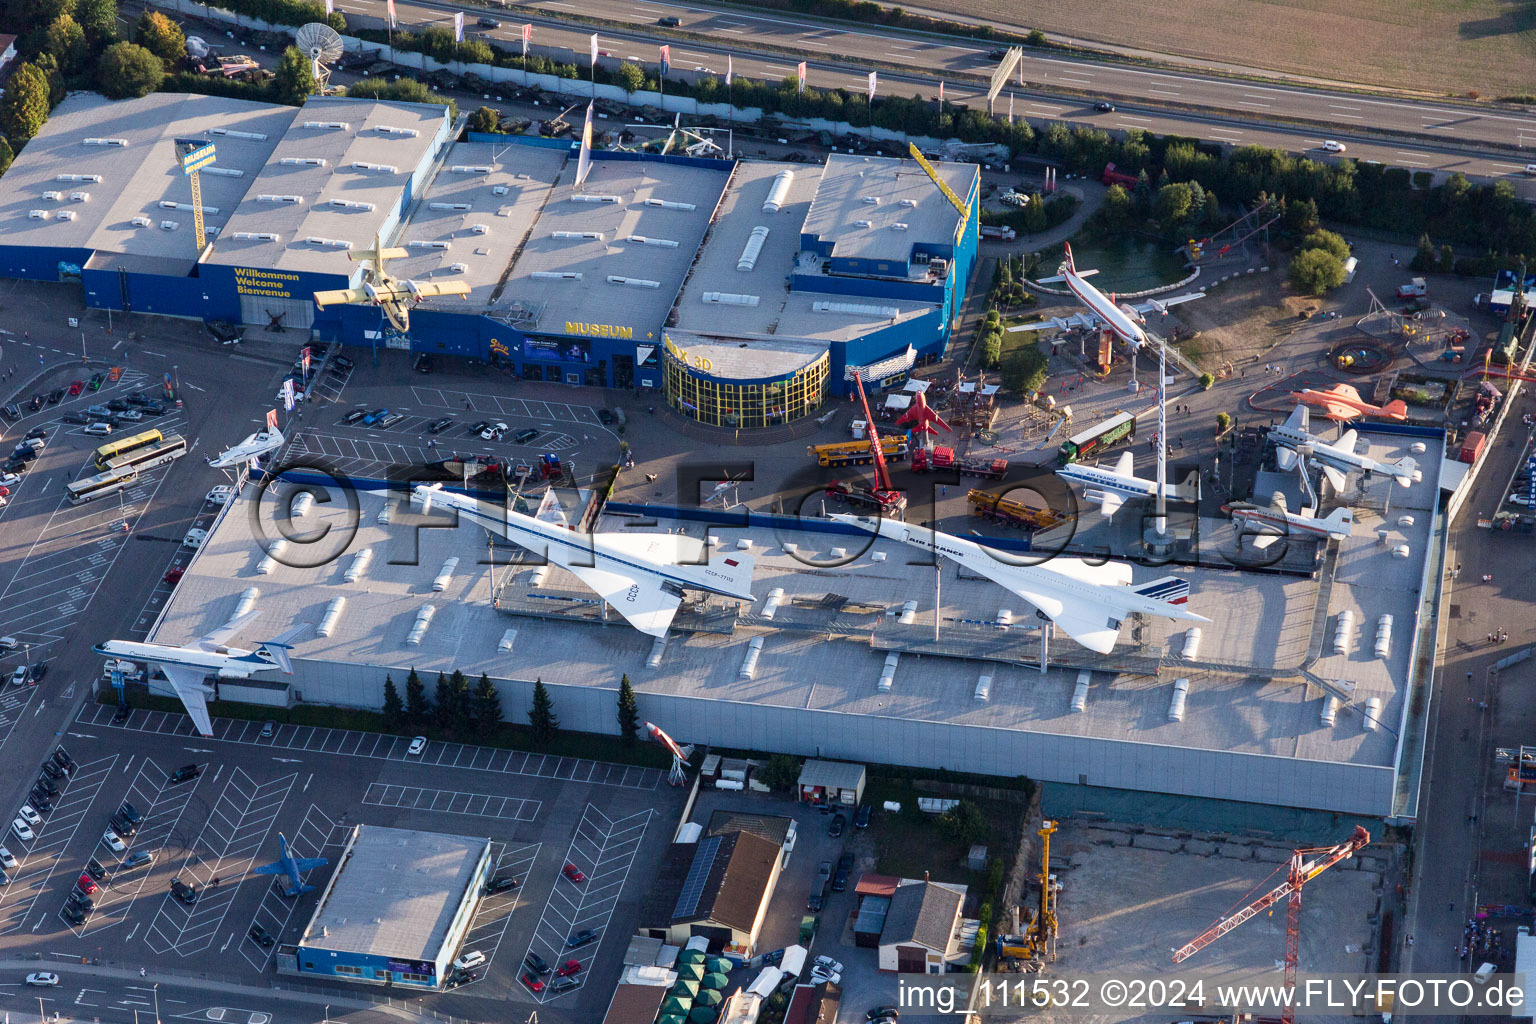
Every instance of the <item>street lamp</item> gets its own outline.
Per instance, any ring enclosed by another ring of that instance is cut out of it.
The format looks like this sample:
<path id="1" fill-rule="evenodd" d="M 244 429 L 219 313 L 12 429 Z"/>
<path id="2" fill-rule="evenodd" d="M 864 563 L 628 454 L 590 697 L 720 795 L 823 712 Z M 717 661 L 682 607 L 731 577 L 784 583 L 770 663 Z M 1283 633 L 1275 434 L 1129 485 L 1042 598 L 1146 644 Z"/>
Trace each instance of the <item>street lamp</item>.
<path id="1" fill-rule="evenodd" d="M 153 990 L 155 1009 L 155 1024 L 161 1024 L 160 1019 L 158 1000 L 158 983 L 153 984 Z"/>

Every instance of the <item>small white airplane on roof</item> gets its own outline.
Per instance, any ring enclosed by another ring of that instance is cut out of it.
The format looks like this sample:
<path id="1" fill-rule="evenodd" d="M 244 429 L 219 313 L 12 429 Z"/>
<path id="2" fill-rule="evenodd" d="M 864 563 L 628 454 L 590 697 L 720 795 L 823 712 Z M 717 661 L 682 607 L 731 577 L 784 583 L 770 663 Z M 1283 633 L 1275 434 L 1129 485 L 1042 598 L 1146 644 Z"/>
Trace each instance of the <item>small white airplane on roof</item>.
<path id="1" fill-rule="evenodd" d="M 489 530 L 569 570 L 641 632 L 656 637 L 665 636 L 686 589 L 701 590 L 745 601 L 754 600 L 751 590 L 754 562 L 751 555 L 733 551 L 728 554 L 710 552 L 701 541 L 687 536 L 665 533 L 582 533 L 571 530 L 561 519 L 554 521 L 529 516 L 442 489 L 440 484 L 416 486 L 412 496 L 426 515 L 435 502 L 446 506 Z"/>
<path id="2" fill-rule="evenodd" d="M 1033 566 L 1004 563 L 998 553 L 969 540 L 896 520 L 835 513 L 829 518 L 949 559 L 983 575 L 1026 600 L 1082 646 L 1101 654 L 1109 654 L 1117 641 L 1123 620 L 1134 613 L 1201 622 L 1212 621 L 1183 607 L 1191 588 L 1185 579 L 1169 576 L 1132 586 L 1130 565 L 1116 562 L 1094 565 L 1077 558 L 1057 557 Z"/>
<path id="3" fill-rule="evenodd" d="M 1106 326 L 1123 342 L 1135 350 L 1146 344 L 1147 336 L 1142 326 L 1145 322 L 1145 314 L 1153 311 L 1166 316 L 1169 307 L 1205 297 L 1203 292 L 1188 293 L 1163 299 L 1149 299 L 1137 304 L 1115 302 L 1114 296 L 1106 296 L 1084 279 L 1099 272 L 1093 269 L 1077 271 L 1069 244 L 1064 243 L 1065 259 L 1058 269 L 1058 276 L 1038 279 L 1041 284 L 1065 282 L 1074 295 L 1090 310 L 1090 314 L 1077 313 L 1065 318 L 1057 317 L 1032 323 L 1009 327 L 1008 332 L 1034 331 L 1055 327 L 1063 329 L 1073 326 L 1097 327 L 1101 323 Z"/>
<path id="4" fill-rule="evenodd" d="M 1354 521 L 1353 511 L 1347 508 L 1338 508 L 1322 519 L 1316 518 L 1310 509 L 1304 509 L 1300 514 L 1288 512 L 1283 494 L 1276 492 L 1270 508 L 1235 501 L 1222 506 L 1256 549 L 1264 550 L 1282 538 L 1300 533 L 1315 538 L 1343 539 L 1349 537 Z M 1269 532 L 1247 532 L 1250 530 L 1273 531 Z"/>
<path id="5" fill-rule="evenodd" d="M 1074 464 L 1055 470 L 1058 476 L 1070 482 L 1084 485 L 1084 499 L 1098 502 L 1102 513 L 1111 517 L 1123 504 L 1126 498 L 1154 498 L 1157 493 L 1157 481 L 1138 477 L 1135 473 L 1133 453 L 1128 451 L 1121 454 L 1113 470 L 1095 466 Z M 1172 500 L 1195 500 L 1199 497 L 1194 486 L 1165 484 L 1165 496 Z"/>
<path id="6" fill-rule="evenodd" d="M 1308 432 L 1309 416 L 1307 405 L 1298 405 L 1283 425 L 1269 428 L 1268 437 L 1278 446 L 1277 462 L 1281 470 L 1292 470 L 1297 464 L 1297 448 L 1310 447 L 1310 458 L 1319 464 L 1336 491 L 1343 491 L 1348 472 L 1379 473 L 1394 478 L 1400 486 L 1407 487 L 1413 483 L 1418 463 L 1408 456 L 1391 463 L 1383 463 L 1355 453 L 1355 446 L 1358 436 L 1354 429 L 1348 430 L 1334 443 Z"/>
<path id="7" fill-rule="evenodd" d="M 334 304 L 370 304 L 380 307 L 392 325 L 401 332 L 409 331 L 409 309 L 426 298 L 458 294 L 467 301 L 470 287 L 462 281 L 434 283 L 395 279 L 385 271 L 385 260 L 410 257 L 411 252 L 399 247 L 382 248 L 380 236 L 376 235 L 373 249 L 347 253 L 352 261 L 366 261 L 370 263 L 360 287 L 316 292 L 313 297 L 319 309 Z"/>
<path id="8" fill-rule="evenodd" d="M 214 468 L 233 468 L 277 449 L 285 443 L 285 438 L 281 431 L 274 428 L 268 428 L 249 435 L 242 441 L 211 460 L 208 464 Z"/>
<path id="9" fill-rule="evenodd" d="M 97 653 L 120 659 L 149 662 L 160 666 L 186 708 L 200 735 L 208 738 L 213 734 L 205 700 L 215 691 L 203 681 L 210 675 L 228 679 L 242 679 L 277 668 L 290 675 L 293 670 L 288 654 L 293 641 L 309 627 L 310 623 L 301 623 L 271 640 L 259 642 L 252 651 L 228 647 L 227 642 L 260 614 L 259 610 L 252 610 L 232 619 L 219 628 L 190 644 L 181 647 L 141 642 L 110 640 L 96 646 Z"/>

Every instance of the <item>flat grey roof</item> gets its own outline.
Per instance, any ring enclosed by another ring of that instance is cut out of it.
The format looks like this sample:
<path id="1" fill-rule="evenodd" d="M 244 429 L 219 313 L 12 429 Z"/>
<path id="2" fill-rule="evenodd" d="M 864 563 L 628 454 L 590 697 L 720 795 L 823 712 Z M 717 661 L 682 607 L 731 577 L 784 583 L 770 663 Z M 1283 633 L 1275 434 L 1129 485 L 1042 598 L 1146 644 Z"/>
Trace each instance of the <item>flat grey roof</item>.
<path id="1" fill-rule="evenodd" d="M 573 188 L 577 162 L 571 158 L 560 175 L 499 298 L 527 306 L 537 320 L 518 323 L 529 332 L 566 335 L 566 322 L 630 328 L 636 340 L 654 339 L 696 254 L 729 176 L 727 163 L 718 169 L 649 160 L 596 159 L 582 189 Z M 655 282 L 657 287 L 609 283 L 609 276 Z M 571 196 L 618 196 L 618 202 L 575 201 Z M 692 205 L 690 210 L 646 204 L 648 199 Z M 580 280 L 533 277 L 538 274 L 581 274 Z M 635 238 L 677 243 L 673 246 L 640 243 Z M 577 237 L 584 233 L 597 233 L 601 238 Z"/>
<path id="2" fill-rule="evenodd" d="M 414 960 L 435 961 L 487 845 L 488 839 L 361 825 L 348 857 L 336 868 L 337 874 L 310 921 L 300 944 L 308 947 Z"/>
<path id="3" fill-rule="evenodd" d="M 959 225 L 959 213 L 914 160 L 847 154 L 831 154 L 827 159 L 817 191 L 804 221 L 803 232 L 833 243 L 832 256 L 906 262 L 915 243 L 952 242 Z M 962 201 L 966 201 L 972 181 L 979 172 L 978 165 L 938 161 L 931 165 Z M 879 204 L 867 203 L 866 198 L 879 198 Z M 897 223 L 907 224 L 906 230 L 893 228 Z M 870 223 L 867 227 L 855 222 L 862 220 Z"/>
<path id="4" fill-rule="evenodd" d="M 741 336 L 726 337 L 680 329 L 668 329 L 664 334 L 677 346 L 691 355 L 707 359 L 711 368 L 708 372 L 712 377 L 742 380 L 787 376 L 809 366 L 826 353 L 829 346 L 821 342 L 782 338 Z"/>
<path id="5" fill-rule="evenodd" d="M 865 769 L 863 765 L 853 763 L 808 759 L 803 766 L 798 779 L 799 785 L 824 788 L 847 789 L 857 789 L 864 781 Z"/>
<path id="6" fill-rule="evenodd" d="M 75 93 L 65 99 L 0 180 L 0 229 L 6 246 L 94 249 L 106 265 L 165 274 L 187 275 L 197 258 L 192 211 L 163 208 L 161 202 L 191 204 L 190 180 L 182 173 L 173 140 L 179 137 L 207 137 L 215 143 L 217 162 L 200 175 L 203 200 L 206 227 L 225 226 L 296 115 L 292 107 L 200 95 L 156 93 L 141 98 L 114 102 L 94 93 Z M 101 175 L 101 181 L 58 181 L 58 175 Z M 125 146 L 86 144 L 85 139 L 125 140 Z M 89 193 L 88 201 L 71 201 L 73 192 Z M 48 211 L 48 219 L 32 219 L 32 210 Z M 50 191 L 62 192 L 61 200 L 43 198 Z M 164 220 L 177 223 L 173 230 L 162 227 Z M 134 217 L 147 218 L 148 224 L 133 224 Z M 120 254 L 127 258 L 113 261 L 108 254 Z"/>
<path id="7" fill-rule="evenodd" d="M 440 105 L 380 101 L 339 97 L 311 97 L 301 108 L 217 240 L 207 263 L 351 276 L 358 266 L 347 258 L 345 247 L 306 239 L 349 244 L 356 249 L 368 249 L 378 231 L 386 234 L 408 183 L 431 154 L 434 141 L 445 128 L 448 108 Z M 238 235 L 277 234 L 276 240 L 234 237 Z M 260 197 L 299 197 L 299 202 L 264 200 Z"/>
<path id="8" fill-rule="evenodd" d="M 460 142 L 451 147 L 424 198 L 397 237 L 396 244 L 417 255 L 391 262 L 391 273 L 407 279 L 436 282 L 456 280 L 470 284 L 469 306 L 486 307 L 512 258 L 525 241 L 569 155 L 566 151 L 521 145 Z M 427 306 L 455 310 L 464 305 L 463 299 L 428 300 Z M 446 242 L 452 247 L 445 250 L 413 246 L 413 242 Z M 448 209 L 468 204 L 469 209 Z"/>

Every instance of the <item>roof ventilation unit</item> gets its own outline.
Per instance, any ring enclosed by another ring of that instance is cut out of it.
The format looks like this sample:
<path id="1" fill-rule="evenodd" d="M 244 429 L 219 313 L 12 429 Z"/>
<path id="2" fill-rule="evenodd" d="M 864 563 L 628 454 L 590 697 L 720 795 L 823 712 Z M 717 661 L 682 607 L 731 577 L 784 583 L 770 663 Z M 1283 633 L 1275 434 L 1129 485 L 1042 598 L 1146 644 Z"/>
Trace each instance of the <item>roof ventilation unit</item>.
<path id="1" fill-rule="evenodd" d="M 76 218 L 76 213 L 72 210 L 63 210 L 58 213 L 58 217 L 60 220 L 71 221 Z"/>
<path id="2" fill-rule="evenodd" d="M 614 275 L 609 275 L 607 279 L 609 283 L 628 286 L 654 289 L 659 288 L 660 282 L 652 280 L 625 277 Z"/>
<path id="3" fill-rule="evenodd" d="M 605 236 L 603 232 L 552 231 L 550 236 L 552 239 L 565 240 L 604 240 Z"/>
<path id="4" fill-rule="evenodd" d="M 854 221 L 854 226 L 862 228 L 872 228 L 872 221 L 865 219 L 858 219 Z"/>
<path id="5" fill-rule="evenodd" d="M 909 625 L 914 623 L 918 606 L 918 602 L 914 600 L 909 600 L 904 603 L 901 611 L 898 617 L 898 623 L 905 625 Z"/>
<path id="6" fill-rule="evenodd" d="M 342 199 L 334 199 L 329 202 L 331 206 L 350 210 L 373 211 L 375 208 L 375 204 L 371 202 Z"/>
<path id="7" fill-rule="evenodd" d="M 1187 631 L 1180 656 L 1186 660 L 1191 660 L 1197 657 L 1202 636 L 1202 628 L 1194 627 Z"/>
<path id="8" fill-rule="evenodd" d="M 75 191 L 70 193 L 69 197 L 72 202 L 87 202 L 90 198 L 90 192 L 86 191 Z"/>
<path id="9" fill-rule="evenodd" d="M 493 188 L 493 195 L 502 196 L 508 194 L 509 190 L 509 187 L 505 185 L 495 185 Z"/>
<path id="10" fill-rule="evenodd" d="M 194 205 L 190 203 L 182 203 L 166 200 L 162 200 L 159 204 L 160 208 L 178 210 L 188 212 L 194 212 Z M 203 206 L 201 209 L 204 214 L 211 215 L 216 215 L 220 212 L 218 207 Z"/>
<path id="11" fill-rule="evenodd" d="M 131 222 L 134 226 L 145 227 L 150 226 L 152 222 L 150 218 L 140 215 L 132 218 Z"/>
<path id="12" fill-rule="evenodd" d="M 346 604 L 346 598 L 342 596 L 337 596 L 330 601 L 316 629 L 317 637 L 327 637 L 331 636 Z"/>
<path id="13" fill-rule="evenodd" d="M 1389 656 L 1391 645 L 1393 625 L 1393 615 L 1385 614 L 1379 617 L 1374 646 L 1374 652 L 1377 657 L 1384 658 Z"/>
<path id="14" fill-rule="evenodd" d="M 422 248 L 443 250 L 445 251 L 450 249 L 452 243 L 447 241 L 429 240 L 412 240 L 407 243 L 407 248 Z"/>
<path id="15" fill-rule="evenodd" d="M 458 557 L 450 557 L 444 562 L 441 570 L 434 580 L 432 587 L 434 592 L 441 592 L 446 589 L 457 567 L 459 561 Z"/>
<path id="16" fill-rule="evenodd" d="M 304 240 L 306 243 L 328 248 L 334 248 L 350 250 L 353 246 L 352 241 L 313 236 L 307 236 Z"/>
<path id="17" fill-rule="evenodd" d="M 253 232 L 243 231 L 241 232 L 235 232 L 232 236 L 233 240 L 256 241 L 270 241 L 274 242 L 279 241 L 279 234 L 268 232 Z"/>
<path id="18" fill-rule="evenodd" d="M 760 225 L 754 227 L 748 239 L 738 260 L 737 267 L 738 272 L 749 272 L 753 269 L 770 232 L 768 227 Z"/>
<path id="19" fill-rule="evenodd" d="M 294 497 L 289 507 L 289 515 L 290 519 L 305 517 L 312 507 L 314 502 L 313 492 L 305 490 L 299 493 Z"/>
<path id="20" fill-rule="evenodd" d="M 574 202 L 585 203 L 612 204 L 617 204 L 622 201 L 620 196 L 614 195 L 582 194 L 572 194 L 569 199 Z"/>
<path id="21" fill-rule="evenodd" d="M 755 307 L 759 304 L 760 296 L 734 293 L 704 292 L 701 297 L 704 304 L 720 304 Z"/>
<path id="22" fill-rule="evenodd" d="M 893 319 L 900 315 L 900 308 L 854 303 L 844 303 L 825 301 L 815 301 L 812 305 L 813 312 L 877 316 L 889 319 Z"/>
<path id="23" fill-rule="evenodd" d="M 471 232 L 478 235 L 487 235 L 490 233 L 490 229 L 488 225 L 479 223 L 471 225 Z"/>
<path id="24" fill-rule="evenodd" d="M 1352 638 L 1354 619 L 1354 613 L 1352 609 L 1346 609 L 1338 613 L 1333 641 L 1333 654 L 1342 655 L 1348 653 L 1349 646 Z"/>
<path id="25" fill-rule="evenodd" d="M 370 171 L 376 171 L 393 174 L 398 172 L 398 167 L 394 165 L 388 165 L 362 161 L 355 161 L 350 165 L 352 169 Z"/>
<path id="26" fill-rule="evenodd" d="M 382 134 L 406 137 L 418 137 L 420 133 L 417 129 L 396 127 L 387 125 L 374 126 L 374 130 Z"/>
<path id="27" fill-rule="evenodd" d="M 179 222 L 174 220 L 162 220 L 160 223 L 160 227 L 165 231 L 176 230 L 179 226 Z"/>
<path id="28" fill-rule="evenodd" d="M 1182 722 L 1185 716 L 1187 696 L 1189 685 L 1189 678 L 1178 678 L 1175 682 L 1167 716 L 1169 722 Z"/>
<path id="29" fill-rule="evenodd" d="M 280 165 L 293 166 L 314 166 L 323 167 L 327 166 L 327 162 L 324 158 L 312 157 L 285 157 L 280 160 Z"/>
<path id="30" fill-rule="evenodd" d="M 660 636 L 655 638 L 651 652 L 647 658 L 646 664 L 648 668 L 655 669 L 659 667 L 666 647 L 666 636 Z"/>
<path id="31" fill-rule="evenodd" d="M 259 194 L 256 198 L 256 202 L 269 203 L 292 204 L 301 204 L 303 201 L 302 197 L 294 195 Z"/>
<path id="32" fill-rule="evenodd" d="M 546 563 L 537 567 L 530 577 L 529 584 L 530 588 L 539 588 L 543 585 L 550 571 L 550 563 Z"/>
<path id="33" fill-rule="evenodd" d="M 386 501 L 376 516 L 376 522 L 380 525 L 388 525 L 391 519 L 395 503 Z"/>
<path id="34" fill-rule="evenodd" d="M 674 240 L 654 238 L 638 235 L 630 235 L 626 240 L 631 243 L 666 248 L 677 248 L 679 243 Z"/>
<path id="35" fill-rule="evenodd" d="M 908 198 L 906 198 L 899 201 L 899 205 L 910 208 L 914 208 L 918 205 L 916 200 Z"/>
<path id="36" fill-rule="evenodd" d="M 238 619 L 253 610 L 260 595 L 259 587 L 248 587 L 242 594 L 230 619 Z"/>
<path id="37" fill-rule="evenodd" d="M 748 641 L 748 649 L 739 671 L 739 678 L 750 680 L 754 678 L 763 643 L 763 636 L 755 636 Z"/>
<path id="38" fill-rule="evenodd" d="M 651 198 L 644 201 L 645 205 L 653 207 L 671 210 L 688 211 L 693 211 L 697 209 L 696 204 L 682 202 L 668 201 Z"/>
<path id="39" fill-rule="evenodd" d="M 878 205 L 882 202 L 879 196 L 865 196 L 861 198 L 861 203 L 868 205 Z"/>
<path id="40" fill-rule="evenodd" d="M 993 679 L 993 674 L 989 672 L 980 675 L 973 695 L 975 700 L 983 702 L 989 700 Z"/>
<path id="41" fill-rule="evenodd" d="M 345 572 L 344 581 L 348 583 L 355 583 L 366 571 L 374 556 L 370 548 L 365 548 L 358 552 Z"/>
<path id="42" fill-rule="evenodd" d="M 285 539 L 279 538 L 273 541 L 265 556 L 259 561 L 255 569 L 256 575 L 265 575 L 271 573 L 286 549 L 288 543 Z"/>
<path id="43" fill-rule="evenodd" d="M 51 212 L 45 209 L 34 209 L 29 211 L 29 219 L 34 219 L 45 220 L 50 218 Z"/>
<path id="44" fill-rule="evenodd" d="M 762 208 L 762 213 L 779 213 L 785 202 L 794 178 L 794 171 L 785 170 L 780 172 L 776 175 Z"/>
<path id="45" fill-rule="evenodd" d="M 514 627 L 506 630 L 498 644 L 498 651 L 508 653 L 512 651 L 518 630 Z"/>
<path id="46" fill-rule="evenodd" d="M 877 686 L 877 691 L 883 693 L 888 692 L 892 689 L 894 676 L 900 657 L 899 652 L 891 652 L 886 658 Z"/>
<path id="47" fill-rule="evenodd" d="M 211 166 L 203 168 L 200 173 L 229 177 L 243 177 L 245 172 L 241 169 L 226 167 Z"/>
<path id="48" fill-rule="evenodd" d="M 1075 713 L 1081 713 L 1085 711 L 1090 689 L 1091 672 L 1087 670 L 1080 670 L 1077 676 L 1070 704 L 1071 711 Z"/>
<path id="49" fill-rule="evenodd" d="M 1336 696 L 1330 694 L 1325 697 L 1320 716 L 1320 721 L 1323 726 L 1334 726 L 1340 702 Z"/>
<path id="50" fill-rule="evenodd" d="M 217 127 L 209 129 L 209 134 L 247 140 L 264 141 L 269 137 L 266 133 L 250 132 Z"/>
<path id="51" fill-rule="evenodd" d="M 405 641 L 407 645 L 416 646 L 420 644 L 435 614 L 435 606 L 426 603 L 420 610 L 411 628 Z"/>
<path id="52" fill-rule="evenodd" d="M 448 269 L 451 273 L 462 274 L 468 271 L 468 265 L 464 263 L 458 262 L 450 265 Z"/>
<path id="53" fill-rule="evenodd" d="M 129 144 L 127 138 L 87 138 L 83 140 L 83 145 L 92 146 L 125 147 Z"/>
<path id="54" fill-rule="evenodd" d="M 534 271 L 530 273 L 529 277 L 533 279 L 556 280 L 573 280 L 580 281 L 582 278 L 582 272 L 576 272 Z"/>
<path id="55" fill-rule="evenodd" d="M 773 588 L 768 593 L 760 616 L 766 620 L 772 620 L 783 600 L 784 592 L 782 588 Z"/>
<path id="56" fill-rule="evenodd" d="M 64 173 L 57 175 L 54 180 L 60 182 L 81 182 L 100 183 L 103 179 L 101 174 L 86 174 Z"/>
<path id="57" fill-rule="evenodd" d="M 908 224 L 905 222 L 895 222 L 890 225 L 890 230 L 900 231 L 904 231 L 908 230 Z"/>
<path id="58" fill-rule="evenodd" d="M 1366 730 L 1374 732 L 1380 727 L 1380 714 L 1382 706 L 1382 701 L 1380 697 L 1371 697 L 1364 702 L 1363 719 L 1363 725 Z"/>
<path id="59" fill-rule="evenodd" d="M 211 225 L 205 225 L 204 230 L 204 234 L 205 238 L 216 236 L 221 229 L 219 226 Z"/>
<path id="60" fill-rule="evenodd" d="M 56 190 L 42 192 L 42 198 L 54 201 L 62 201 L 64 197 L 64 193 Z"/>
<path id="61" fill-rule="evenodd" d="M 454 173 L 477 174 L 487 174 L 492 172 L 493 167 L 489 165 L 454 165 L 449 169 Z"/>
<path id="62" fill-rule="evenodd" d="M 431 202 L 428 209 L 440 211 L 459 211 L 466 212 L 472 209 L 472 204 L 468 203 Z"/>
<path id="63" fill-rule="evenodd" d="M 350 130 L 351 126 L 348 122 L 337 122 L 307 121 L 302 124 L 302 128 L 314 130 Z"/>

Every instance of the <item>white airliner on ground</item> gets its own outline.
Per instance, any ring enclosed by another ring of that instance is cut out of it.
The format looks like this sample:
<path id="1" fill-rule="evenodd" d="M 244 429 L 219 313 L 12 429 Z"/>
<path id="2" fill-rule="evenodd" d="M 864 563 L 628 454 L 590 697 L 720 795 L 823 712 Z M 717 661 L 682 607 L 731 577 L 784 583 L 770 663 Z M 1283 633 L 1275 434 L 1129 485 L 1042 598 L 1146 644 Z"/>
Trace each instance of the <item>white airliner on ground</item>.
<path id="1" fill-rule="evenodd" d="M 656 637 L 665 636 L 686 589 L 701 590 L 745 601 L 752 601 L 753 557 L 741 552 L 711 552 L 696 538 L 666 533 L 586 533 L 443 490 L 438 485 L 416 487 L 412 498 L 428 513 L 434 502 L 450 507 L 474 522 L 572 572 L 641 632 Z"/>
<path id="2" fill-rule="evenodd" d="M 1297 464 L 1297 449 L 1304 446 L 1311 449 L 1311 459 L 1319 464 L 1336 491 L 1343 491 L 1348 472 L 1376 472 L 1392 477 L 1404 488 L 1413 483 L 1417 467 L 1415 460 L 1405 457 L 1392 463 L 1383 463 L 1355 453 L 1357 431 L 1349 429 L 1334 443 L 1308 432 L 1309 418 L 1307 405 L 1298 405 L 1283 425 L 1269 428 L 1268 437 L 1278 446 L 1277 463 L 1282 470 L 1292 470 Z"/>
<path id="3" fill-rule="evenodd" d="M 1097 501 L 1104 516 L 1112 516 L 1123 504 L 1126 498 L 1151 498 L 1156 496 L 1157 484 L 1155 480 L 1144 479 L 1135 475 L 1133 453 L 1128 451 L 1121 454 L 1113 470 L 1097 466 L 1074 464 L 1055 470 L 1060 478 L 1085 486 L 1084 498 L 1089 501 Z M 1198 496 L 1193 486 L 1169 484 L 1165 486 L 1165 496 L 1171 500 L 1196 500 Z"/>
<path id="4" fill-rule="evenodd" d="M 1298 514 L 1287 511 L 1283 495 L 1276 493 L 1272 507 L 1268 508 L 1237 502 L 1222 506 L 1256 549 L 1266 549 L 1282 538 L 1299 534 L 1315 538 L 1345 539 L 1350 535 L 1354 519 L 1353 511 L 1345 507 L 1336 509 L 1326 517 L 1318 520 L 1308 509 Z M 1276 532 L 1246 532 L 1254 528 Z"/>
<path id="5" fill-rule="evenodd" d="M 1168 307 L 1206 297 L 1202 292 L 1188 293 L 1163 299 L 1149 299 L 1139 303 L 1116 303 L 1112 296 L 1107 296 L 1083 279 L 1099 272 L 1093 269 L 1077 271 L 1069 244 L 1065 244 L 1065 260 L 1059 267 L 1058 276 L 1038 279 L 1037 284 L 1065 282 L 1072 293 L 1090 310 L 1092 315 L 1076 314 L 1066 318 L 1051 318 L 1037 322 L 1009 327 L 1008 332 L 1034 331 L 1055 327 L 1065 329 L 1072 326 L 1096 326 L 1099 321 L 1110 328 L 1119 339 L 1134 350 L 1146 344 L 1147 338 L 1141 325 L 1145 323 L 1145 314 L 1152 312 L 1166 315 Z"/>
<path id="6" fill-rule="evenodd" d="M 204 681 L 209 676 L 230 679 L 242 679 L 276 669 L 292 674 L 292 667 L 288 654 L 293 640 L 310 627 L 308 623 L 299 624 L 272 640 L 259 642 L 253 651 L 229 647 L 226 642 L 260 614 L 259 610 L 250 610 L 196 641 L 183 647 L 139 642 L 111 640 L 96 646 L 95 652 L 116 658 L 159 665 L 185 706 L 200 735 L 207 737 L 213 734 L 205 700 L 214 692 Z"/>
<path id="7" fill-rule="evenodd" d="M 1183 607 L 1191 588 L 1186 580 L 1171 575 L 1132 587 L 1130 565 L 1116 562 L 1094 565 L 1072 557 L 1057 557 L 1036 565 L 1011 565 L 977 543 L 934 530 L 889 519 L 833 513 L 832 519 L 952 560 L 988 578 L 1026 600 L 1082 646 L 1104 655 L 1113 651 L 1123 620 L 1134 613 L 1201 622 L 1211 621 Z"/>
<path id="8" fill-rule="evenodd" d="M 268 428 L 249 435 L 244 440 L 212 459 L 208 464 L 214 468 L 234 468 L 252 459 L 276 450 L 284 444 L 285 438 L 279 429 Z"/>

